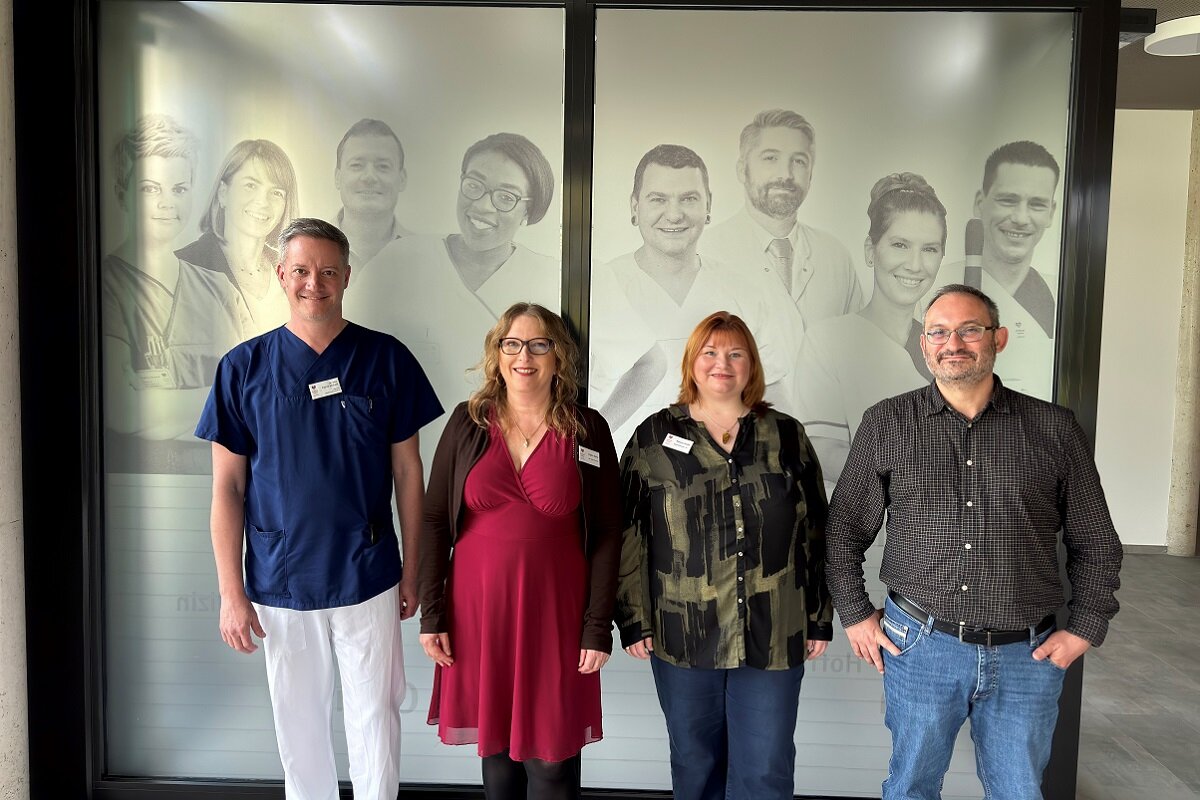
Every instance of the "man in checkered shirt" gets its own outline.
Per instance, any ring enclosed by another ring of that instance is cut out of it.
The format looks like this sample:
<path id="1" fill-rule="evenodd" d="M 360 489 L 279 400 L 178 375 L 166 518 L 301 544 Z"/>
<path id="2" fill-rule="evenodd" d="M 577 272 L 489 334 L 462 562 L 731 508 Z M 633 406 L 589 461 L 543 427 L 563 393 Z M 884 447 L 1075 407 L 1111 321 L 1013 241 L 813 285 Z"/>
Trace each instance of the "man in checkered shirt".
<path id="1" fill-rule="evenodd" d="M 884 674 L 885 721 L 894 742 L 883 800 L 936 800 L 959 728 L 970 718 L 979 775 L 987 797 L 1021 800 L 1041 798 L 1040 779 L 1048 760 L 1065 669 L 1091 646 L 1101 644 L 1118 605 L 1114 597 L 1122 554 L 1085 435 L 1070 410 L 1006 389 L 992 369 L 1007 340 L 995 303 L 977 288 L 956 284 L 940 288 L 927 309 L 921 346 L 935 381 L 928 387 L 882 401 L 866 412 L 833 495 L 827 530 L 827 582 L 854 653 Z M 884 521 L 888 520 L 880 577 L 889 590 L 883 609 L 876 609 L 864 587 L 862 560 Z M 1065 599 L 1058 558 L 1059 531 L 1067 552 L 1066 569 L 1072 592 L 1066 624 L 1058 629 L 1054 615 Z"/>

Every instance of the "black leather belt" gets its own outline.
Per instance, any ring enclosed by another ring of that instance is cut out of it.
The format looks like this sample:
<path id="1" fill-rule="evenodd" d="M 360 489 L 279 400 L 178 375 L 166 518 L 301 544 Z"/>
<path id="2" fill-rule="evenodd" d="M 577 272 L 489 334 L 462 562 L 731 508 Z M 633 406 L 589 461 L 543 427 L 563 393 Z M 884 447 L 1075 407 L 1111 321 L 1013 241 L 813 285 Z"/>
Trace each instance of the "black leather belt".
<path id="1" fill-rule="evenodd" d="M 933 629 L 956 636 L 963 643 L 991 646 L 1015 643 L 1021 641 L 1028 641 L 1030 637 L 1029 629 L 1011 630 L 996 630 L 970 627 L 934 618 Z M 896 606 L 914 618 L 923 622 L 929 618 L 930 614 L 913 602 L 893 591 L 889 591 L 888 596 Z M 1055 616 L 1051 614 L 1042 619 L 1035 628 L 1035 635 L 1039 635 L 1050 629 L 1055 623 Z"/>

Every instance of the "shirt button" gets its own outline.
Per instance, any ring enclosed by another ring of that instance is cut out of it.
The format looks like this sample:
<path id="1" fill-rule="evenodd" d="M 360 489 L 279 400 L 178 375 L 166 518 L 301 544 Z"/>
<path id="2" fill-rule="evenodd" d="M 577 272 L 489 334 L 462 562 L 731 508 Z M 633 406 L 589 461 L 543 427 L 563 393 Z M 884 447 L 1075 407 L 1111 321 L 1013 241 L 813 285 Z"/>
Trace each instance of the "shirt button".
<path id="1" fill-rule="evenodd" d="M 968 586 L 964 584 L 963 586 L 962 584 L 961 590 L 965 592 L 968 591 Z"/>
<path id="2" fill-rule="evenodd" d="M 744 602 L 743 598 L 738 598 L 738 603 L 741 604 Z"/>
<path id="3" fill-rule="evenodd" d="M 743 576 L 738 576 L 737 580 L 739 581 L 737 582 L 743 582 L 744 579 Z"/>
<path id="4" fill-rule="evenodd" d="M 744 532 L 744 531 L 743 527 L 739 526 L 737 529 L 737 531 L 739 534 Z"/>
<path id="5" fill-rule="evenodd" d="M 973 423 L 968 422 L 966 426 L 968 428 L 972 428 L 973 424 Z"/>
<path id="6" fill-rule="evenodd" d="M 733 500 L 733 504 L 736 508 L 740 506 L 740 498 L 734 498 Z"/>
<path id="7" fill-rule="evenodd" d="M 968 550 L 972 548 L 972 546 L 970 543 L 966 543 L 964 546 L 964 548 Z"/>
<path id="8" fill-rule="evenodd" d="M 733 464 L 732 463 L 732 458 L 728 458 L 730 459 L 727 459 L 727 463 Z"/>
<path id="9" fill-rule="evenodd" d="M 973 464 L 973 460 L 969 459 L 966 461 L 966 465 L 968 466 L 972 466 Z"/>
<path id="10" fill-rule="evenodd" d="M 967 501 L 966 504 L 967 507 L 973 507 L 973 502 L 971 501 Z"/>
<path id="11" fill-rule="evenodd" d="M 743 551 L 738 551 L 738 554 L 736 554 L 740 557 L 743 556 Z"/>

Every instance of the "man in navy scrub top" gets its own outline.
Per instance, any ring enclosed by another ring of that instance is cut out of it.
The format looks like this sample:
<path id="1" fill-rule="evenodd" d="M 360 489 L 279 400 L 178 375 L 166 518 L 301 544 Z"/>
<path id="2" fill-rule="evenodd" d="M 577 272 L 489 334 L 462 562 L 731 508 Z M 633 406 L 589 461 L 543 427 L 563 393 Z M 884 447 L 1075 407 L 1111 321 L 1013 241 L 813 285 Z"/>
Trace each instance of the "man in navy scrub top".
<path id="1" fill-rule="evenodd" d="M 286 325 L 237 346 L 222 359 L 195 435 L 212 442 L 213 470 L 212 536 L 221 598 L 220 633 L 227 645 L 244 654 L 257 650 L 252 635 L 262 639 L 278 743 L 288 800 L 330 800 L 339 796 L 330 725 L 334 693 L 334 656 L 340 667 L 351 780 L 357 800 L 395 800 L 399 783 L 400 707 L 404 691 L 400 622 L 416 612 L 416 543 L 424 488 L 417 431 L 443 411 L 421 368 L 407 348 L 391 336 L 360 327 L 342 317 L 342 301 L 350 276 L 348 240 L 334 225 L 300 217 L 282 232 L 277 276 L 291 307 Z M 394 487 L 403 545 L 398 540 L 390 505 Z"/>

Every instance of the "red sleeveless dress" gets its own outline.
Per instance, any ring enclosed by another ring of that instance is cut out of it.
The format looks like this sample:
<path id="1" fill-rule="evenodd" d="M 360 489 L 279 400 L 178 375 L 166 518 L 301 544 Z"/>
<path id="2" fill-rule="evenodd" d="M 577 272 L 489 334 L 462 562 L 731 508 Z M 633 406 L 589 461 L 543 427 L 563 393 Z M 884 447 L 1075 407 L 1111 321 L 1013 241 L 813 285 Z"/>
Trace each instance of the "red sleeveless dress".
<path id="1" fill-rule="evenodd" d="M 582 492 L 573 450 L 573 439 L 548 430 L 518 473 L 498 427 L 491 426 L 487 450 L 468 475 L 464 490 L 464 521 L 453 551 L 447 587 L 449 636 L 454 663 L 450 668 L 436 667 L 428 723 L 438 725 L 439 736 L 445 744 L 476 744 L 480 757 L 507 751 L 513 760 L 561 761 L 578 754 L 584 745 L 602 739 L 599 672 L 581 676 L 578 664 L 589 571 L 583 552 L 579 509 Z"/>

